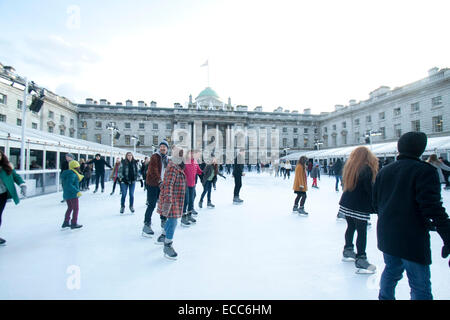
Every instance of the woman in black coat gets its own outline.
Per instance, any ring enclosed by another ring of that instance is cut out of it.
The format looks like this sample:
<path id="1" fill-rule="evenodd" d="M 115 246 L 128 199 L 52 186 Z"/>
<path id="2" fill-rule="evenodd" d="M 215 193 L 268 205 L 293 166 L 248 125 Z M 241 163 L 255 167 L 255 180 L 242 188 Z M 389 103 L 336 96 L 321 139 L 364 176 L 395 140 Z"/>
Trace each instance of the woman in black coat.
<path id="1" fill-rule="evenodd" d="M 343 174 L 343 178 L 344 192 L 339 203 L 340 207 L 339 214 L 344 215 L 347 222 L 347 229 L 345 233 L 345 244 L 343 254 L 343 261 L 355 261 L 355 265 L 357 269 L 357 273 L 375 273 L 376 267 L 368 262 L 366 254 L 367 232 L 367 225 L 371 214 L 376 213 L 372 206 L 372 186 L 375 180 L 378 169 L 378 160 L 368 148 L 362 146 L 353 150 L 349 158 L 344 167 Z M 354 252 L 353 239 L 355 231 L 357 231 L 357 239 L 356 241 L 357 253 Z"/>
<path id="2" fill-rule="evenodd" d="M 129 189 L 129 207 L 131 212 L 134 213 L 135 211 L 133 206 L 134 202 L 134 196 L 135 184 L 139 177 L 138 174 L 138 166 L 131 152 L 127 152 L 126 157 L 121 163 L 119 167 L 118 174 L 118 178 L 120 183 L 121 191 L 121 206 L 120 213 L 123 214 L 125 207 L 125 201 Z"/>

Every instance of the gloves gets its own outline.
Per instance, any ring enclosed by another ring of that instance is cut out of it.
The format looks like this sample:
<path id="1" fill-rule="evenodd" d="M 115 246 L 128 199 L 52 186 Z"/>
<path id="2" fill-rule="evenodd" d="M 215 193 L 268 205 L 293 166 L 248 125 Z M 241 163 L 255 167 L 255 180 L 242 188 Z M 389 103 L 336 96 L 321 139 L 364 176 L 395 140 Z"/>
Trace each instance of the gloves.
<path id="1" fill-rule="evenodd" d="M 25 184 L 24 184 L 20 186 L 21 191 L 20 192 L 22 196 L 23 194 L 23 197 L 26 197 L 26 194 L 27 188 Z"/>
<path id="2" fill-rule="evenodd" d="M 446 245 L 444 245 L 442 249 L 442 258 L 444 258 L 444 259 L 448 257 L 450 253 L 450 246 Z M 449 268 L 450 266 L 450 259 L 449 261 Z"/>
<path id="3" fill-rule="evenodd" d="M 81 197 L 82 195 L 81 191 L 80 193 L 79 191 L 77 194 L 77 197 Z"/>

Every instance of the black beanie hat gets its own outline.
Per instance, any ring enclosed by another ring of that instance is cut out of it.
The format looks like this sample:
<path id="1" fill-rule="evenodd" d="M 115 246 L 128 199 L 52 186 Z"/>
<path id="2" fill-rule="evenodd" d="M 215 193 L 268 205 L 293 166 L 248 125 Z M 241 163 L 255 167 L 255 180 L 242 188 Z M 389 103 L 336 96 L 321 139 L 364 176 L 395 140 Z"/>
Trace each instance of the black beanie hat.
<path id="1" fill-rule="evenodd" d="M 408 132 L 403 134 L 398 141 L 397 147 L 400 154 L 407 155 L 419 158 L 425 150 L 427 143 L 427 137 L 425 133 L 421 132 Z"/>

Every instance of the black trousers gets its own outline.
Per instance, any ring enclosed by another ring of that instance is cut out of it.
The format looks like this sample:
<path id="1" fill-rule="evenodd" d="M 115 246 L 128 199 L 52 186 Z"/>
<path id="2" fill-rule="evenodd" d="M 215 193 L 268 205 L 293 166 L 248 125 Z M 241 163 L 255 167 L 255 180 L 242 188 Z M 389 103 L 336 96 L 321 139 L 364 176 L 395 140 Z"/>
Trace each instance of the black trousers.
<path id="1" fill-rule="evenodd" d="M 2 218 L 1 220 L 2 216 L 7 200 L 8 192 L 3 192 L 5 193 L 0 194 L 0 225 L 1 227 Z"/>
<path id="2" fill-rule="evenodd" d="M 151 222 L 151 218 L 160 194 L 160 188 L 155 186 L 148 186 L 147 184 L 147 210 L 146 208 L 144 223 L 150 226 Z"/>
<path id="3" fill-rule="evenodd" d="M 240 190 L 242 186 L 242 176 L 236 176 L 235 174 L 234 179 L 235 183 L 234 192 L 234 197 L 239 197 Z"/>
<path id="4" fill-rule="evenodd" d="M 97 191 L 99 183 L 100 180 L 102 190 L 104 190 L 104 179 L 105 173 L 104 171 L 102 172 L 96 172 L 96 184 L 95 188 Z"/>
<path id="5" fill-rule="evenodd" d="M 353 248 L 353 241 L 355 230 L 357 233 L 356 245 L 357 251 L 357 257 L 364 256 L 366 255 L 367 233 L 367 221 L 361 220 L 346 216 L 347 225 L 347 229 L 345 233 L 345 248 Z"/>
<path id="6" fill-rule="evenodd" d="M 294 203 L 294 206 L 298 206 L 300 200 L 300 207 L 303 208 L 307 197 L 306 192 L 300 191 L 298 191 L 296 192 L 297 196 Z"/>

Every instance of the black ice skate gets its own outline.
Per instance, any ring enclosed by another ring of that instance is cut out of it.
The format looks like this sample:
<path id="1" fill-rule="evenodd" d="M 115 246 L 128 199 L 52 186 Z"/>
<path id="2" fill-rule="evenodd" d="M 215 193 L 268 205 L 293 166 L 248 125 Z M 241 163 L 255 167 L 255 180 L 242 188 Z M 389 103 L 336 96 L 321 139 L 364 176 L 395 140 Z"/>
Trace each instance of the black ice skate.
<path id="1" fill-rule="evenodd" d="M 95 193 L 98 191 L 98 188 L 97 188 L 92 192 Z"/>
<path id="2" fill-rule="evenodd" d="M 187 227 L 191 226 L 191 224 L 188 218 L 188 215 L 187 214 L 183 214 L 181 220 L 181 225 L 185 227 Z"/>
<path id="3" fill-rule="evenodd" d="M 293 210 L 292 208 L 292 213 L 298 213 L 298 206 L 294 205 Z"/>
<path id="4" fill-rule="evenodd" d="M 191 213 L 193 214 L 191 215 L 197 216 L 198 214 L 198 212 L 194 209 L 192 209 Z"/>
<path id="5" fill-rule="evenodd" d="M 178 255 L 177 254 L 173 248 L 172 246 L 172 242 L 168 242 L 170 243 L 164 243 L 164 251 L 163 249 L 164 255 L 165 257 L 172 260 L 176 260 Z"/>
<path id="6" fill-rule="evenodd" d="M 211 209 L 215 208 L 215 205 L 210 202 L 208 202 L 207 207 Z"/>
<path id="7" fill-rule="evenodd" d="M 165 242 L 165 234 L 161 234 L 157 239 L 155 243 L 159 245 L 163 245 Z"/>
<path id="8" fill-rule="evenodd" d="M 5 246 L 6 244 L 6 240 L 5 240 L 1 238 L 0 239 L 0 246 Z"/>
<path id="9" fill-rule="evenodd" d="M 199 201 L 198 205 L 200 209 L 201 207 L 202 209 L 202 204 L 203 206 L 202 201 Z"/>
<path id="10" fill-rule="evenodd" d="M 243 202 L 243 200 L 238 197 L 234 197 L 233 200 L 233 204 L 238 205 L 242 204 Z"/>
<path id="11" fill-rule="evenodd" d="M 340 212 L 338 212 L 337 219 L 337 221 L 342 221 L 346 220 L 345 215 Z"/>
<path id="12" fill-rule="evenodd" d="M 82 225 L 76 224 L 71 224 L 70 228 L 73 230 L 79 229 L 83 227 Z"/>
<path id="13" fill-rule="evenodd" d="M 70 227 L 71 226 L 69 222 L 64 222 L 61 227 L 62 230 L 68 230 Z"/>
<path id="14" fill-rule="evenodd" d="M 369 263 L 366 256 L 360 256 L 362 257 L 357 257 L 355 263 L 355 267 L 357 268 L 356 273 L 361 274 L 374 274 L 376 271 L 376 266 Z"/>
<path id="15" fill-rule="evenodd" d="M 129 208 L 132 213 L 136 212 L 135 211 L 134 207 L 133 206 L 129 206 L 131 207 Z"/>
<path id="16" fill-rule="evenodd" d="M 356 260 L 356 253 L 354 251 L 353 247 L 347 247 L 349 248 L 344 248 L 343 252 L 343 256 L 342 261 L 347 262 L 352 262 Z"/>
<path id="17" fill-rule="evenodd" d="M 142 231 L 142 236 L 146 237 L 150 237 L 151 238 L 154 234 L 153 230 L 152 230 L 150 225 L 147 225 L 145 223 Z"/>
<path id="18" fill-rule="evenodd" d="M 124 212 L 125 207 L 122 206 L 120 209 L 120 214 L 123 214 Z"/>
<path id="19" fill-rule="evenodd" d="M 307 213 L 304 209 L 304 207 L 300 207 L 298 210 L 299 215 L 304 216 L 308 216 L 308 211 Z"/>
<path id="20" fill-rule="evenodd" d="M 188 219 L 191 224 L 195 224 L 196 223 L 196 219 L 195 219 L 192 217 L 193 213 L 191 212 L 187 214 Z"/>

